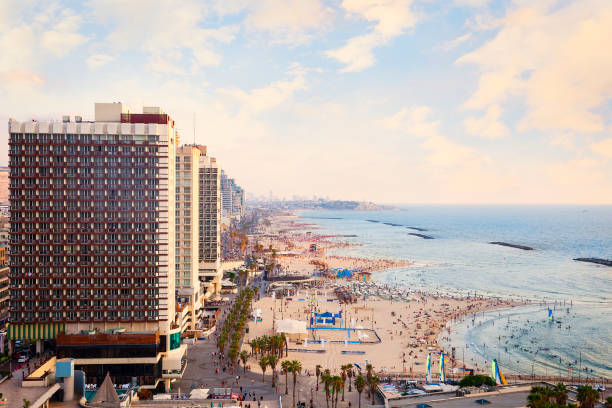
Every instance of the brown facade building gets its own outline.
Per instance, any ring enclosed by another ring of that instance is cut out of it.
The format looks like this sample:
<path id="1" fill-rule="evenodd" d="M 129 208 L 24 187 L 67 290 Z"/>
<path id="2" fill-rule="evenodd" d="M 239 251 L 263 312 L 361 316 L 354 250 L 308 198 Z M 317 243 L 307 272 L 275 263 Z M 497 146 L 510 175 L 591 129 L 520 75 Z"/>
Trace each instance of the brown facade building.
<path id="1" fill-rule="evenodd" d="M 143 386 L 154 387 L 160 378 L 175 378 L 185 349 L 180 344 L 180 329 L 175 320 L 175 155 L 178 139 L 174 121 L 159 108 L 145 108 L 141 114 L 130 113 L 121 103 L 103 103 L 95 106 L 95 121 L 87 122 L 76 116 L 74 122 L 67 117 L 57 122 L 9 122 L 10 192 L 10 316 L 9 339 L 37 340 L 37 349 L 42 350 L 44 340 L 57 343 L 58 355 L 76 357 L 75 366 L 84 370 L 92 382 L 101 382 L 107 370 L 120 382 L 131 382 L 135 379 Z M 82 340 L 83 333 L 92 336 Z M 109 347 L 115 351 L 107 356 Z"/>

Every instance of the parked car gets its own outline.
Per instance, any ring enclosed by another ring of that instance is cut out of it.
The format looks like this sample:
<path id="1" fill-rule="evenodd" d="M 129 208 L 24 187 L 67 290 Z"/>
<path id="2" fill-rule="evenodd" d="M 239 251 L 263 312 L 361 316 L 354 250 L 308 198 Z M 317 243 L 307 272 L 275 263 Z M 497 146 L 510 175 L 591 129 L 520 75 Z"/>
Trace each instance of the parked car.
<path id="1" fill-rule="evenodd" d="M 19 356 L 18 363 L 26 363 L 28 360 L 29 359 L 25 356 L 21 356 L 20 358 Z"/>

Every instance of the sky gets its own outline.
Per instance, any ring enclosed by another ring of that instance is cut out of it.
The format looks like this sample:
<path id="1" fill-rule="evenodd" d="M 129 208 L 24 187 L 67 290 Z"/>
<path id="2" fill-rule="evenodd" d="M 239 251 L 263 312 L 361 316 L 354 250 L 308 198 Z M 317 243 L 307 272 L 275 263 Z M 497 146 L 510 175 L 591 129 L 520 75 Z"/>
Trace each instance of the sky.
<path id="1" fill-rule="evenodd" d="M 441 203 L 612 204 L 612 0 L 331 0 L 146 0 L 34 1 L 26 0 L 0 0 L 0 120 L 60 120 L 62 115 L 79 115 L 93 121 L 94 102 L 122 101 L 137 113 L 145 106 L 160 106 L 175 119 L 184 142 L 204 143 L 229 174 L 251 194 L 291 198 L 295 195 L 392 203 Z M 0 164 L 7 164 L 7 131 L 0 131 Z"/>

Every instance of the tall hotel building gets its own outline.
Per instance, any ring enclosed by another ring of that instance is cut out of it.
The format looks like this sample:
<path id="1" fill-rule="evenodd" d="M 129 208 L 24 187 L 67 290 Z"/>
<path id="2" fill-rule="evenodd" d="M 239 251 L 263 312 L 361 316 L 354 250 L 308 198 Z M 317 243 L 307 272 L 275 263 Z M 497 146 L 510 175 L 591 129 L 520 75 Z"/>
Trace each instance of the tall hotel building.
<path id="1" fill-rule="evenodd" d="M 209 156 L 201 155 L 199 162 L 199 251 L 199 275 L 202 286 L 210 293 L 219 293 L 221 288 L 221 279 L 222 275 L 221 258 L 221 190 L 220 181 L 221 171 L 215 159 Z"/>
<path id="2" fill-rule="evenodd" d="M 77 116 L 73 122 L 66 116 L 61 122 L 9 121 L 10 145 L 10 318 L 9 339 L 36 340 L 39 352 L 46 342 L 55 343 L 58 357 L 75 357 L 75 368 L 86 372 L 87 382 L 100 384 L 108 371 L 115 383 L 134 383 L 152 389 L 163 378 L 168 389 L 171 379 L 181 377 L 185 366 L 185 346 L 180 344 L 180 327 L 175 309 L 175 158 L 179 138 L 173 120 L 159 108 L 144 108 L 142 114 L 129 113 L 121 103 L 95 103 L 95 122 L 84 122 Z"/>

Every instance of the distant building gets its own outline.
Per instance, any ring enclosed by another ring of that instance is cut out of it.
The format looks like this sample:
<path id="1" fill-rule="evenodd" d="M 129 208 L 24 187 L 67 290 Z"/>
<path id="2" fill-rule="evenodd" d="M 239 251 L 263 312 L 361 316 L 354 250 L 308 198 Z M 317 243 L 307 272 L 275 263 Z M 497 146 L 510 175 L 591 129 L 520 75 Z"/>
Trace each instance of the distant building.
<path id="1" fill-rule="evenodd" d="M 245 203 L 244 190 L 236 184 L 235 179 L 228 177 L 226 173 L 222 169 L 221 176 L 221 185 L 222 207 L 222 222 L 227 225 L 231 225 L 232 222 L 240 222 L 244 214 Z"/>
<path id="2" fill-rule="evenodd" d="M 220 273 L 222 276 L 221 262 L 221 213 L 222 209 L 221 188 L 221 172 L 216 159 L 202 154 L 199 159 L 199 237 L 199 275 L 202 287 L 216 294 L 220 293 Z"/>
<path id="3" fill-rule="evenodd" d="M 193 331 L 198 330 L 204 300 L 219 294 L 222 275 L 219 261 L 220 247 L 218 226 L 220 225 L 219 216 L 219 185 L 217 181 L 219 174 L 215 159 L 208 157 L 206 147 L 199 145 L 184 145 L 177 150 L 176 165 L 176 232 L 175 236 L 176 257 L 177 321 L 181 322 L 182 331 Z M 200 270 L 206 276 L 200 278 Z"/>
<path id="4" fill-rule="evenodd" d="M 121 103 L 95 103 L 95 122 L 86 122 L 77 117 L 72 122 L 68 116 L 57 122 L 9 121 L 11 208 L 10 247 L 10 347 L 16 339 L 36 340 L 37 350 L 42 352 L 44 340 L 55 340 L 58 357 L 75 357 L 75 368 L 85 372 L 88 382 L 100 384 L 108 371 L 119 383 L 137 382 L 141 387 L 154 388 L 163 378 L 168 389 L 171 380 L 182 376 L 185 347 L 180 345 L 180 326 L 175 319 L 175 153 L 179 137 L 173 120 L 158 107 L 144 108 L 141 114 L 130 113 Z"/>

